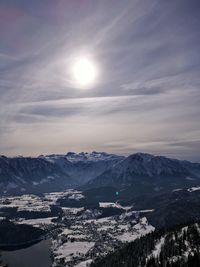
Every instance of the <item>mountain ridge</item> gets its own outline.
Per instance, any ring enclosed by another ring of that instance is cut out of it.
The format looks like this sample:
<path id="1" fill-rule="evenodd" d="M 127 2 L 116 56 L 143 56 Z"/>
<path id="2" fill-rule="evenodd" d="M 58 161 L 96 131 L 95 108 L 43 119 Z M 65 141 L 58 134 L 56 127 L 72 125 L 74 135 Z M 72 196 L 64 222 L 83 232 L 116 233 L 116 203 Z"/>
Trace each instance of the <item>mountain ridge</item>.
<path id="1" fill-rule="evenodd" d="M 96 152 L 88 153 L 81 153 L 77 154 L 72 152 L 65 155 L 61 155 L 54 154 L 45 156 L 41 155 L 37 157 L 24 157 L 20 156 L 14 157 L 10 157 L 0 156 L 0 193 L 22 193 L 26 192 L 35 193 L 40 193 L 51 190 L 55 191 L 78 186 L 97 176 L 101 173 L 110 168 L 114 164 L 124 158 L 123 156 L 119 156 L 112 154 Z"/>
<path id="2" fill-rule="evenodd" d="M 37 192 L 41 193 L 51 189 L 58 190 L 65 188 L 80 187 L 89 188 L 107 186 L 113 186 L 119 188 L 128 188 L 133 194 L 137 191 L 141 193 L 145 193 L 167 189 L 175 189 L 179 187 L 190 187 L 199 185 L 200 181 L 200 163 L 195 163 L 173 159 L 162 156 L 155 156 L 151 154 L 138 152 L 127 157 L 103 152 L 98 152 L 94 151 L 90 153 L 84 152 L 79 153 L 69 152 L 63 155 L 61 154 L 41 155 L 37 157 L 10 157 L 0 156 L 0 177 L 1 193 L 6 192 Z"/>
<path id="3" fill-rule="evenodd" d="M 183 161 L 175 159 L 171 159 L 166 157 L 160 156 L 155 156 L 150 154 L 142 153 L 136 153 L 127 157 L 123 160 L 118 163 L 109 170 L 106 171 L 99 176 L 92 180 L 85 186 L 89 188 L 105 186 L 114 186 L 118 188 L 123 187 L 132 187 L 133 192 L 137 193 L 137 191 L 145 193 L 146 189 L 141 191 L 141 188 L 147 189 L 151 187 L 151 191 L 169 188 L 170 189 L 174 189 L 180 186 L 190 187 L 192 184 L 196 185 L 200 183 L 200 164 L 187 161 Z"/>

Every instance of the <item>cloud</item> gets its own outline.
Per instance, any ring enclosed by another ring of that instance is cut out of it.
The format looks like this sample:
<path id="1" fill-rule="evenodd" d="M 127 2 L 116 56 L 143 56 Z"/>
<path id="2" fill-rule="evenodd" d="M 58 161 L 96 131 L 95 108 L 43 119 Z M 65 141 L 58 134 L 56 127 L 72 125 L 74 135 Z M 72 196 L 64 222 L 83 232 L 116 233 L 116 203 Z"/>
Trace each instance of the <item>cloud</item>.
<path id="1" fill-rule="evenodd" d="M 0 46 L 0 144 L 2 152 L 6 154 L 36 154 L 68 150 L 105 150 L 128 154 L 133 150 L 170 154 L 174 156 L 199 159 L 197 150 L 193 144 L 200 132 L 199 120 L 200 112 L 199 105 L 200 97 L 199 84 L 200 59 L 199 36 L 199 10 L 200 6 L 196 0 L 189 3 L 185 0 L 169 1 L 165 2 L 136 0 L 114 1 L 33 1 L 13 0 L 7 1 L 2 0 L 0 4 L 1 21 L 0 26 L 0 33 L 3 37 Z M 99 70 L 99 80 L 90 90 L 83 90 L 76 85 L 70 75 L 71 58 L 81 54 L 88 54 L 97 63 Z"/>

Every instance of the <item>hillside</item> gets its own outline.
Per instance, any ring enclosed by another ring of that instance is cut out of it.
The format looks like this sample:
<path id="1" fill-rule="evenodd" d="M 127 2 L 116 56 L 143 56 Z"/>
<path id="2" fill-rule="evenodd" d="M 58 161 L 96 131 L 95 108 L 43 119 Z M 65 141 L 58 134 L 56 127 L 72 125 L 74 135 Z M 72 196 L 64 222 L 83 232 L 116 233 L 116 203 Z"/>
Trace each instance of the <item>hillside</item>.
<path id="1" fill-rule="evenodd" d="M 179 226 L 172 230 L 164 231 L 162 230 L 153 232 L 134 241 L 134 242 L 127 244 L 122 248 L 102 258 L 98 259 L 93 263 L 92 262 L 91 267 L 136 267 L 142 266 L 145 267 L 164 267 L 162 266 L 171 267 L 196 267 L 200 266 L 200 224 L 198 223 L 183 226 Z"/>

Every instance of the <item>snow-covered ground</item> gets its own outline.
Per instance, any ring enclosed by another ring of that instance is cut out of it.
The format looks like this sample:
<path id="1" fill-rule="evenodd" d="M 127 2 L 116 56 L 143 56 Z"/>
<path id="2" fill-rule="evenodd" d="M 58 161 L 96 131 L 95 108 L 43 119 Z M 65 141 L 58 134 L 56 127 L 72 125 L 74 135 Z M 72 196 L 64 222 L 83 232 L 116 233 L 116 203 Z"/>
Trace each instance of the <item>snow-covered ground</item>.
<path id="1" fill-rule="evenodd" d="M 42 198 L 34 195 L 22 195 L 24 196 L 6 197 L 2 197 L 0 200 L 0 209 L 3 208 L 10 208 L 12 207 L 17 208 L 18 211 L 33 211 L 46 212 L 50 212 L 50 207 L 48 202 L 44 202 Z"/>
<path id="2" fill-rule="evenodd" d="M 165 237 L 161 237 L 161 238 L 157 243 L 155 246 L 155 248 L 152 253 L 153 256 L 155 257 L 159 257 L 161 250 L 161 249 L 165 242 Z"/>
<path id="3" fill-rule="evenodd" d="M 108 202 L 99 202 L 99 206 L 103 208 L 108 208 L 112 207 L 113 208 L 117 208 L 125 210 L 129 210 L 133 207 L 131 206 L 129 206 L 125 207 L 119 204 L 120 203 Z"/>
<path id="4" fill-rule="evenodd" d="M 58 218 L 56 217 L 49 217 L 47 218 L 39 218 L 33 219 L 23 220 L 23 219 L 18 222 L 18 223 L 22 224 L 26 224 L 41 228 L 46 225 L 50 225 L 55 223 L 52 222 L 52 220 Z"/>
<path id="5" fill-rule="evenodd" d="M 75 265 L 75 267 L 88 267 L 92 261 L 91 259 L 85 261 L 78 263 L 80 264 Z"/>
<path id="6" fill-rule="evenodd" d="M 138 223 L 132 227 L 132 228 L 128 230 L 130 231 L 126 231 L 122 234 L 117 236 L 118 239 L 123 242 L 129 242 L 133 241 L 138 238 L 151 232 L 155 230 L 155 228 L 151 225 L 148 222 L 146 218 L 147 217 L 144 217 L 140 219 L 139 223 Z"/>
<path id="7" fill-rule="evenodd" d="M 48 193 L 44 194 L 44 197 L 40 197 L 35 195 L 24 195 L 20 196 L 2 197 L 0 199 L 0 209 L 3 208 L 17 208 L 17 211 L 21 211 L 40 212 L 49 212 L 51 211 L 50 206 L 52 205 L 56 205 L 57 200 L 61 198 L 67 197 L 70 199 L 74 199 L 78 201 L 83 198 L 85 197 L 83 196 L 81 191 L 73 190 L 74 189 L 70 189 L 63 192 L 58 192 Z"/>
<path id="8" fill-rule="evenodd" d="M 188 189 L 189 192 L 197 191 L 200 190 L 200 186 L 198 187 L 193 187 Z"/>
<path id="9" fill-rule="evenodd" d="M 79 242 L 67 242 L 62 245 L 58 245 L 58 243 L 54 242 L 53 241 L 54 256 L 55 260 L 57 260 L 61 258 L 64 258 L 66 263 L 69 261 L 71 261 L 71 258 L 77 256 L 82 256 L 86 254 L 94 245 L 94 242 L 90 242 L 82 241 L 84 242 L 77 241 Z"/>
<path id="10" fill-rule="evenodd" d="M 85 198 L 85 196 L 81 193 L 83 192 L 72 189 L 68 189 L 68 190 L 61 192 L 56 192 L 48 193 L 44 194 L 44 196 L 45 200 L 46 200 L 52 203 L 52 204 L 56 204 L 57 200 L 61 198 L 68 197 L 68 199 L 72 199 L 79 200 L 83 198 Z"/>
<path id="11" fill-rule="evenodd" d="M 84 210 L 84 207 L 76 208 L 62 207 L 63 212 L 67 214 L 70 213 L 75 215 L 76 214 L 79 212 L 80 212 Z"/>

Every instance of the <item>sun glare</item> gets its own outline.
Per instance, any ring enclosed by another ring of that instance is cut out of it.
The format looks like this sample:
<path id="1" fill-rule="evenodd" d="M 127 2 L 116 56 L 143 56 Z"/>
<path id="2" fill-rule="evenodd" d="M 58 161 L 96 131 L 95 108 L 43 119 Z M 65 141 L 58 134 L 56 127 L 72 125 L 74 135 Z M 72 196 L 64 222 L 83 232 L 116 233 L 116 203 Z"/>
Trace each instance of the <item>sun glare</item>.
<path id="1" fill-rule="evenodd" d="M 92 84 L 95 82 L 97 74 L 95 66 L 93 62 L 86 58 L 78 58 L 80 59 L 76 60 L 73 66 L 73 75 L 78 84 L 79 84 L 82 86 L 87 86 Z"/>

